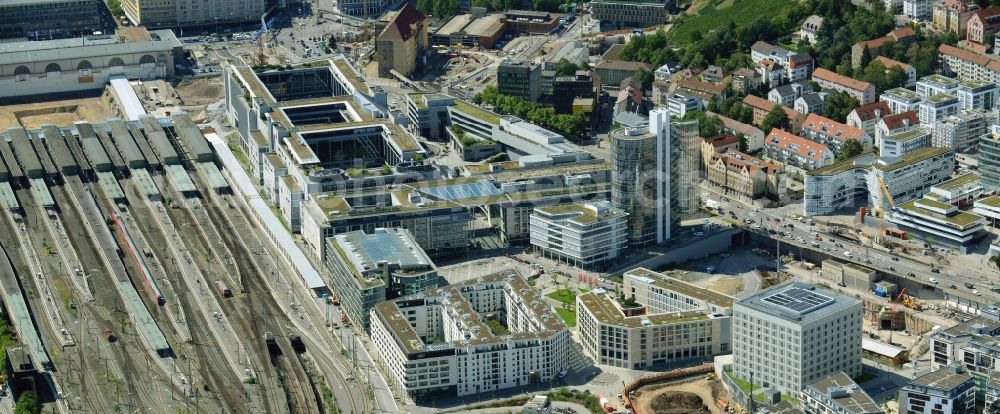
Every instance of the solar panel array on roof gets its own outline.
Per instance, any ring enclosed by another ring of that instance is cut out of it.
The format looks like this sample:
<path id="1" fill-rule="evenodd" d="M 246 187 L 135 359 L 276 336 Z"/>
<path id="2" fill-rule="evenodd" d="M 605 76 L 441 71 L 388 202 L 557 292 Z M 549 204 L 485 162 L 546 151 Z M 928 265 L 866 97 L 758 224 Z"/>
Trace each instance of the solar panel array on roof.
<path id="1" fill-rule="evenodd" d="M 800 288 L 791 288 L 771 296 L 764 298 L 763 301 L 788 309 L 796 313 L 803 314 L 808 313 L 828 305 L 834 302 L 833 298 L 808 290 Z"/>
<path id="2" fill-rule="evenodd" d="M 119 153 L 113 142 L 105 129 L 101 127 L 98 127 L 94 129 L 99 138 L 100 142 L 104 148 L 114 166 L 119 170 L 124 170 L 126 166 L 122 157 Z"/>
<path id="3" fill-rule="evenodd" d="M 150 167 L 159 168 L 161 164 L 158 158 L 152 149 L 147 140 L 142 129 L 140 129 L 138 122 L 129 122 L 125 125 L 131 133 L 133 138 L 134 139 L 147 163 Z"/>
<path id="4" fill-rule="evenodd" d="M 114 167 L 97 138 L 86 138 L 81 140 L 83 150 L 95 170 L 99 172 L 112 171 Z"/>
<path id="5" fill-rule="evenodd" d="M 92 171 L 91 165 L 87 159 L 78 139 L 75 135 L 68 131 L 64 136 L 71 153 L 83 172 L 88 172 Z"/>
<path id="6" fill-rule="evenodd" d="M 106 122 L 110 130 L 110 135 L 115 145 L 120 152 L 127 167 L 134 169 L 144 168 L 146 164 L 146 160 L 141 151 L 133 139 L 128 129 L 122 121 L 118 119 L 110 119 Z"/>
<path id="7" fill-rule="evenodd" d="M 201 131 L 193 122 L 186 113 L 177 114 L 172 117 L 175 133 L 179 137 L 188 153 L 189 158 L 195 162 L 214 161 L 214 155 Z"/>
<path id="8" fill-rule="evenodd" d="M 48 150 L 61 174 L 66 175 L 73 175 L 79 172 L 80 167 L 74 159 L 66 142 L 60 129 L 53 125 L 46 125 L 41 128 L 44 134 L 44 142 L 48 148 Z"/>
<path id="9" fill-rule="evenodd" d="M 168 139 L 165 131 L 156 119 L 152 117 L 142 117 L 140 121 L 145 132 L 145 136 L 154 151 L 161 162 L 166 165 L 175 165 L 181 162 L 175 150 Z"/>
<path id="10" fill-rule="evenodd" d="M 39 159 L 46 174 L 51 175 L 55 175 L 57 171 L 41 139 L 38 134 L 29 134 L 33 137 L 30 141 Z"/>
<path id="11" fill-rule="evenodd" d="M 453 200 L 494 196 L 501 195 L 502 191 L 498 188 L 487 182 L 477 182 L 473 183 L 468 183 L 424 189 L 422 192 L 428 195 L 445 200 Z"/>
<path id="12" fill-rule="evenodd" d="M 15 158 L 7 141 L 0 135 L 0 158 L 6 163 L 10 176 L 16 179 L 22 177 L 23 175 L 22 171 L 17 163 Z"/>
<path id="13" fill-rule="evenodd" d="M 11 139 L 11 145 L 25 175 L 31 178 L 41 177 L 44 171 L 38 158 L 34 151 L 33 147 L 26 132 L 22 128 L 16 127 L 8 130 L 8 134 Z"/>

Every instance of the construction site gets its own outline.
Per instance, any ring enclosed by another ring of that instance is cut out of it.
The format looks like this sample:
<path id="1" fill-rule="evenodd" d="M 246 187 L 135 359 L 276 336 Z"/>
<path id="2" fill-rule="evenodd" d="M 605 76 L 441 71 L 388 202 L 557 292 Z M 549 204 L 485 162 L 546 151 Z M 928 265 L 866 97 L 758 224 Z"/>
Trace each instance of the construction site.
<path id="1" fill-rule="evenodd" d="M 60 127 L 48 123 L 38 128 L 15 126 L 0 133 L 0 251 L 0 286 L 11 327 L 31 361 L 34 392 L 60 412 L 217 412 L 221 413 L 364 412 L 365 400 L 350 393 L 333 395 L 332 390 L 352 387 L 345 378 L 325 375 L 347 371 L 345 362 L 318 333 L 324 329 L 322 319 L 315 323 L 295 294 L 311 294 L 259 223 L 245 192 L 230 184 L 245 172 L 235 163 L 225 164 L 219 152 L 229 148 L 209 130 L 201 130 L 185 112 L 165 118 L 144 117 L 129 122 L 110 118 L 101 123 L 81 123 Z"/>

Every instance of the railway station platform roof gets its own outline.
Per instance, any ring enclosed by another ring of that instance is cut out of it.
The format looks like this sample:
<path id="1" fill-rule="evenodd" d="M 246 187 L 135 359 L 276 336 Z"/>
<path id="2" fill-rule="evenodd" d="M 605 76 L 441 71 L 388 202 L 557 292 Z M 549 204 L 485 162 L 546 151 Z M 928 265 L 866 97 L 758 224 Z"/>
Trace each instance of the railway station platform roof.
<path id="1" fill-rule="evenodd" d="M 202 162 L 198 163 L 198 167 L 205 176 L 210 187 L 214 190 L 224 189 L 229 187 L 227 182 L 216 165 L 211 162 Z"/>
<path id="2" fill-rule="evenodd" d="M 40 205 L 46 208 L 51 208 L 55 206 L 55 203 L 43 178 L 30 178 L 29 181 L 30 189 L 36 200 Z"/>
<path id="3" fill-rule="evenodd" d="M 183 166 L 179 165 L 165 165 L 164 167 L 168 180 L 176 187 L 178 191 L 184 194 L 196 193 L 197 189 L 189 176 Z"/>
<path id="4" fill-rule="evenodd" d="M 148 198 L 155 199 L 159 197 L 160 193 L 153 180 L 146 169 L 133 169 L 131 171 L 132 179 Z"/>
<path id="5" fill-rule="evenodd" d="M 12 188 L 8 182 L 0 182 L 0 200 L 3 204 L 8 210 L 19 210 L 20 207 Z"/>
<path id="6" fill-rule="evenodd" d="M 141 332 L 141 336 L 150 342 L 146 344 L 159 353 L 163 353 L 170 350 L 170 347 L 162 332 L 152 318 L 135 289 L 129 281 L 118 281 L 119 286 L 119 290 L 123 292 L 129 309 L 132 320 L 135 325 Z"/>
<path id="7" fill-rule="evenodd" d="M 113 172 L 104 172 L 98 171 L 96 174 L 99 185 L 102 189 L 104 194 L 113 201 L 125 200 L 125 195 L 118 182 Z"/>

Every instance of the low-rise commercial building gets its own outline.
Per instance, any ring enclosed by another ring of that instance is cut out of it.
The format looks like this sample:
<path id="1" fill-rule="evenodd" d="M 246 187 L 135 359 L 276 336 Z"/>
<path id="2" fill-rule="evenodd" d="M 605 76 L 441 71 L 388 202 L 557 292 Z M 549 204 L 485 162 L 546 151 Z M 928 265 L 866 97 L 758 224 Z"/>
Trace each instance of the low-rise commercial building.
<path id="1" fill-rule="evenodd" d="M 965 369 L 958 365 L 949 365 L 910 381 L 900 389 L 898 398 L 900 412 L 919 414 L 933 414 L 939 412 L 945 412 L 955 414 L 975 414 L 975 388 L 972 376 Z"/>
<path id="2" fill-rule="evenodd" d="M 549 34 L 559 24 L 559 20 L 562 15 L 543 11 L 521 10 L 508 10 L 504 14 L 508 32 L 514 34 Z"/>
<path id="3" fill-rule="evenodd" d="M 342 309 L 349 319 L 367 332 L 369 328 L 369 312 L 376 304 L 399 297 L 411 295 L 438 288 L 441 282 L 436 267 L 416 242 L 409 231 L 399 228 L 377 228 L 373 232 L 355 231 L 336 235 L 328 240 L 325 264 L 332 277 L 332 288 L 340 298 Z"/>
<path id="4" fill-rule="evenodd" d="M 868 414 L 884 414 L 883 409 L 844 372 L 839 372 L 833 375 L 810 384 L 801 391 L 801 399 L 803 406 L 808 413 Z"/>
<path id="5" fill-rule="evenodd" d="M 607 200 L 580 204 L 571 204 L 536 208 L 530 218 L 531 224 L 531 244 L 542 252 L 543 256 L 567 263 L 575 267 L 594 268 L 616 258 L 627 247 L 628 235 L 626 211 L 613 207 Z"/>
<path id="6" fill-rule="evenodd" d="M 732 348 L 731 321 L 733 298 L 642 268 L 627 271 L 623 276 L 624 296 L 616 298 L 602 288 L 577 296 L 577 317 L 580 340 L 585 353 L 598 364 L 631 369 L 645 369 L 676 362 L 704 359 L 729 352 Z"/>
<path id="7" fill-rule="evenodd" d="M 371 338 L 392 387 L 419 401 L 471 395 L 552 381 L 569 368 L 570 333 L 558 315 L 516 271 L 504 271 L 420 294 L 380 303 L 371 310 Z"/>
<path id="8" fill-rule="evenodd" d="M 856 99 L 861 104 L 867 104 L 875 101 L 877 97 L 875 87 L 870 83 L 850 78 L 822 68 L 817 68 L 812 75 L 812 79 L 818 83 L 822 89 L 831 89 L 844 92 Z"/>
<path id="9" fill-rule="evenodd" d="M 591 3 L 591 11 L 594 19 L 599 20 L 603 29 L 616 29 L 634 27 L 647 27 L 666 23 L 671 10 L 675 7 L 675 0 L 653 0 L 640 2 L 621 0 L 597 0 Z"/>
<path id="10" fill-rule="evenodd" d="M 759 386 L 772 388 L 789 395 L 797 395 L 807 385 L 841 372 L 851 376 L 861 375 L 862 304 L 859 300 L 808 284 L 799 282 L 786 282 L 735 302 L 733 310 L 733 376 L 745 380 L 752 378 Z"/>

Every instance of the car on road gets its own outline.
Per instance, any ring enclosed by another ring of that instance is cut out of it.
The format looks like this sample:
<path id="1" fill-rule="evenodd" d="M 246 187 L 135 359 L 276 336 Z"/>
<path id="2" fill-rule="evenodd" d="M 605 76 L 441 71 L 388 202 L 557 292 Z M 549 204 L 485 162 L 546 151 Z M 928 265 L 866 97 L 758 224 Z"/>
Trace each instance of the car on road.
<path id="1" fill-rule="evenodd" d="M 957 286 L 954 284 L 949 284 L 948 287 L 952 289 L 957 289 Z"/>
<path id="2" fill-rule="evenodd" d="M 966 282 L 965 284 L 964 282 L 964 286 L 969 289 L 973 289 L 974 287 L 975 286 L 971 283 Z"/>
<path id="3" fill-rule="evenodd" d="M 844 254 L 844 256 L 849 257 L 849 258 L 853 256 L 853 255 L 850 251 L 846 251 L 842 254 Z"/>
<path id="4" fill-rule="evenodd" d="M 932 283 L 937 284 L 939 282 L 937 278 L 932 277 L 928 280 Z"/>
<path id="5" fill-rule="evenodd" d="M 891 259 L 891 260 L 896 261 L 897 261 L 898 263 L 899 259 L 897 256 L 893 256 Z"/>
<path id="6" fill-rule="evenodd" d="M 975 295 L 980 296 L 981 294 L 982 293 L 978 290 L 974 290 L 971 292 Z"/>
<path id="7" fill-rule="evenodd" d="M 931 271 L 933 273 L 940 273 L 940 269 L 936 268 L 932 268 Z"/>
<path id="8" fill-rule="evenodd" d="M 891 271 L 894 271 L 895 270 L 893 266 L 889 265 L 891 266 L 887 266 L 887 269 Z"/>
<path id="9" fill-rule="evenodd" d="M 909 272 L 908 271 L 907 276 L 912 277 L 916 276 L 915 275 L 913 272 Z"/>

